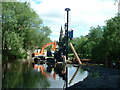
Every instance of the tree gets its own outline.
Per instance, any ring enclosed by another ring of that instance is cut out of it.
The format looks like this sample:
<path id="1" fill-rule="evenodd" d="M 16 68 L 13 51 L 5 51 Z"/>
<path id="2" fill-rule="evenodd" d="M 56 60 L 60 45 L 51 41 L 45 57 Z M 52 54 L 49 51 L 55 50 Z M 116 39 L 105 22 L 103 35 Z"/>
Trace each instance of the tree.
<path id="1" fill-rule="evenodd" d="M 120 49 L 120 17 L 118 16 L 115 17 L 110 19 L 106 21 L 106 30 L 105 28 L 104 33 L 103 37 L 104 35 L 104 40 L 106 43 L 107 48 L 105 49 L 107 49 L 106 56 L 107 58 L 106 59 L 108 63 L 108 65 L 112 65 L 111 64 L 113 60 L 116 61 L 120 60 L 120 51 L 119 53 Z"/>
<path id="2" fill-rule="evenodd" d="M 88 35 L 88 41 L 87 45 L 89 49 L 90 57 L 92 59 L 96 60 L 100 60 L 99 57 L 100 57 L 99 54 L 99 49 L 101 48 L 99 44 L 100 44 L 100 42 L 103 38 L 103 27 L 98 26 L 96 27 L 92 27 L 91 26 L 90 31 Z"/>
<path id="3" fill-rule="evenodd" d="M 74 41 L 72 41 L 75 47 L 75 48 L 82 59 L 83 58 L 89 58 L 94 60 L 98 62 L 99 61 L 103 63 L 104 62 L 107 67 L 111 67 L 112 63 L 112 62 L 116 62 L 120 60 L 120 17 L 118 16 L 116 16 L 106 21 L 106 25 L 104 26 L 91 27 L 89 32 L 88 35 L 84 36 L 83 36 L 79 38 L 74 39 Z"/>
<path id="4" fill-rule="evenodd" d="M 40 47 L 47 42 L 51 41 L 49 37 L 49 36 L 51 32 L 50 28 L 47 26 L 43 26 L 42 23 L 43 21 L 41 19 L 33 9 L 31 9 L 30 4 L 26 2 L 2 2 L 2 30 L 3 28 L 2 37 L 3 37 L 2 44 L 3 55 L 7 56 L 5 57 L 10 57 L 12 55 L 16 57 L 18 57 L 15 55 L 20 55 L 20 53 L 25 53 L 29 51 L 30 50 L 34 49 L 35 44 L 36 45 L 39 45 Z"/>
<path id="5" fill-rule="evenodd" d="M 90 41 L 95 41 L 93 42 L 98 43 L 101 39 L 103 37 L 102 34 L 103 36 L 103 31 L 102 27 L 98 26 L 96 27 L 91 27 L 90 29 L 90 33 L 89 31 L 88 36 Z"/>

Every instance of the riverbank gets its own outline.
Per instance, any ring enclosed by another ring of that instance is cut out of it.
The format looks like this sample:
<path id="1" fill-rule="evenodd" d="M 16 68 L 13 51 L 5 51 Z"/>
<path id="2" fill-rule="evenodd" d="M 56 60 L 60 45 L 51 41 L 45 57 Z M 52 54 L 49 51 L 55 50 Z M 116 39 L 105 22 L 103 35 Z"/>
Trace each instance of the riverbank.
<path id="1" fill-rule="evenodd" d="M 100 67 L 88 66 L 82 66 L 82 69 L 88 71 L 89 73 L 88 77 L 83 80 L 85 81 L 81 81 L 66 89 L 66 90 L 76 88 L 117 88 L 117 90 L 118 90 L 119 87 L 120 89 L 120 70 L 118 69 L 104 68 Z"/>

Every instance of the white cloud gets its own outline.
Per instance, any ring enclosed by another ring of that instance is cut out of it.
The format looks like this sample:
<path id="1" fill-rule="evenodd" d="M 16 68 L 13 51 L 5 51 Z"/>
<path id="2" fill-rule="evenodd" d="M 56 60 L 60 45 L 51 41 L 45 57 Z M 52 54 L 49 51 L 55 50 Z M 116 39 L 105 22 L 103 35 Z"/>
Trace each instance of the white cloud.
<path id="1" fill-rule="evenodd" d="M 43 19 L 44 25 L 48 25 L 51 29 L 52 30 L 51 39 L 55 39 L 58 40 L 60 30 L 61 26 L 61 24 L 64 28 L 64 23 L 66 23 L 66 12 L 64 10 L 65 8 L 69 8 L 71 9 L 70 14 L 70 28 L 76 29 L 74 31 L 74 36 L 77 37 L 81 35 L 84 35 L 88 33 L 89 29 L 91 26 L 104 25 L 104 21 L 111 18 L 112 17 L 114 17 L 117 12 L 117 5 L 118 4 L 114 5 L 114 0 L 29 0 L 31 4 L 31 6 L 40 16 Z M 35 3 L 39 1 L 42 3 Z"/>

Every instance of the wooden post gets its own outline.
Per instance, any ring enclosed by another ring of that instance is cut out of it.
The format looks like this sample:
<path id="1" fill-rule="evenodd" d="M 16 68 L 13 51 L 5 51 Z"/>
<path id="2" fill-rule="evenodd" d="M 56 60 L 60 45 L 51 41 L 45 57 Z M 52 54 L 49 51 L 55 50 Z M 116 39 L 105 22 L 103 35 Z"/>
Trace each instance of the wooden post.
<path id="1" fill-rule="evenodd" d="M 79 64 L 83 64 L 82 63 L 77 53 L 72 44 L 71 42 L 70 44 L 71 48 L 74 53 L 77 60 L 78 60 Z"/>

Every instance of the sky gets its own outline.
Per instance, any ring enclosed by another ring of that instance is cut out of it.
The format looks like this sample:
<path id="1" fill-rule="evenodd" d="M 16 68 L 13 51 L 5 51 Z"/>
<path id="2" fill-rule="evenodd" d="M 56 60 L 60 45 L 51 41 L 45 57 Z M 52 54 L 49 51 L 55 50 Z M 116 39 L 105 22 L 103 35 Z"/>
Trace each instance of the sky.
<path id="1" fill-rule="evenodd" d="M 115 0 L 19 0 L 21 1 L 25 1 L 30 2 L 31 6 L 31 8 L 33 8 L 42 19 L 43 21 L 43 25 L 48 26 L 49 26 L 52 32 L 50 36 L 50 37 L 52 41 L 60 39 L 59 38 L 60 31 L 61 29 L 61 25 L 64 31 L 64 25 L 67 21 L 67 11 L 66 13 L 65 8 L 70 8 L 69 15 L 69 30 L 71 30 L 71 28 L 74 32 L 73 36 L 76 37 L 80 37 L 82 35 L 87 35 L 89 32 L 91 26 L 96 27 L 98 25 L 103 26 L 105 25 L 105 21 L 113 17 L 117 14 L 118 9 L 117 2 L 115 5 Z"/>

